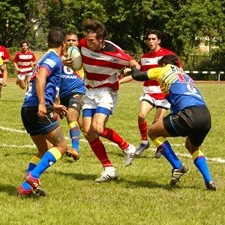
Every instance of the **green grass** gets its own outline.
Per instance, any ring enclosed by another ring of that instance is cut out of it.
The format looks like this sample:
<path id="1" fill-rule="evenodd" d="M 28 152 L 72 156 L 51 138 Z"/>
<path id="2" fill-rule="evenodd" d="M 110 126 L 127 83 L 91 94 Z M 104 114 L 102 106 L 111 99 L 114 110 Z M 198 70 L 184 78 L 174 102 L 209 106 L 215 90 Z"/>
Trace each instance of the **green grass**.
<path id="1" fill-rule="evenodd" d="M 172 189 L 168 185 L 171 174 L 171 168 L 164 158 L 154 159 L 154 149 L 153 145 L 138 158 L 133 161 L 133 165 L 127 168 L 123 168 L 123 155 L 118 147 L 103 139 L 109 156 L 119 173 L 120 177 L 119 181 L 100 184 L 93 182 L 102 173 L 102 167 L 90 149 L 82 135 L 81 142 L 81 157 L 79 161 L 75 162 L 64 157 L 44 173 L 41 178 L 43 186 L 48 195 L 43 198 L 17 198 L 16 191 L 22 180 L 28 161 L 36 151 L 31 140 L 24 130 L 20 117 L 20 109 L 23 99 L 24 91 L 19 89 L 14 83 L 8 83 L 7 87 L 3 89 L 0 105 L 1 112 L 0 131 L 0 225 L 7 225 L 62 225 L 84 225 L 150 225 L 191 225 L 224 224 L 225 203 L 224 192 L 225 186 L 224 182 L 225 166 L 224 140 L 225 134 L 224 124 L 225 112 L 224 101 L 225 85 L 219 84 L 197 84 L 205 97 L 212 115 L 212 128 L 201 149 L 209 159 L 208 163 L 212 173 L 219 187 L 218 192 L 212 192 L 205 189 L 202 177 L 197 170 L 183 145 L 184 138 L 170 138 L 171 143 L 175 150 L 179 154 L 182 161 L 190 167 L 190 172 L 184 176 L 178 186 Z M 108 126 L 115 128 L 122 136 L 135 145 L 139 145 L 139 136 L 137 128 L 137 120 L 138 100 L 142 91 L 141 83 L 133 82 L 122 86 L 119 94 L 120 96 L 117 109 L 108 122 Z M 68 139 L 68 130 L 65 119 L 61 123 Z M 214 160 L 218 158 L 223 159 L 222 164 Z M 152 112 L 149 116 L 149 125 L 152 119 Z"/>

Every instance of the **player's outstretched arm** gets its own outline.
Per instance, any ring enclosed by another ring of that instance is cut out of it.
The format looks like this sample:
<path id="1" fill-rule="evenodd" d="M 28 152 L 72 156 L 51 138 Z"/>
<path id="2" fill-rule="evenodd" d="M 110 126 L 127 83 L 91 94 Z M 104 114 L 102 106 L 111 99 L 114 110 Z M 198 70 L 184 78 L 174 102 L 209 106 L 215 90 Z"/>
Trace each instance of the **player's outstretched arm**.
<path id="1" fill-rule="evenodd" d="M 131 71 L 130 73 L 133 79 L 138 81 L 142 81 L 149 80 L 148 76 L 146 71 L 140 71 L 134 66 L 131 67 Z"/>

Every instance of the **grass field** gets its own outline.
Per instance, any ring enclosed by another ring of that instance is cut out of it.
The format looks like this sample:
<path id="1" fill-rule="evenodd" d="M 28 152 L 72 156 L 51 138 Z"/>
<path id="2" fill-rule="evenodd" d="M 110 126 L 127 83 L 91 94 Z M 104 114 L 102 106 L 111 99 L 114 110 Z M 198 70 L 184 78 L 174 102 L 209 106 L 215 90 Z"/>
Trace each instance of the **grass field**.
<path id="1" fill-rule="evenodd" d="M 1 114 L 0 127 L 0 169 L 1 173 L 0 180 L 0 225 L 7 225 L 109 225 L 205 225 L 224 224 L 225 216 L 225 184 L 224 180 L 225 164 L 224 140 L 225 136 L 224 122 L 225 114 L 224 100 L 225 84 L 197 84 L 205 97 L 212 115 L 212 128 L 203 145 L 202 149 L 208 159 L 208 163 L 214 178 L 219 187 L 217 192 L 206 191 L 203 180 L 183 145 L 184 138 L 174 138 L 169 139 L 172 145 L 184 163 L 190 167 L 190 171 L 182 178 L 178 186 L 172 189 L 168 184 L 171 174 L 171 167 L 164 158 L 157 159 L 153 158 L 155 149 L 152 144 L 149 150 L 145 151 L 141 157 L 135 159 L 130 167 L 124 169 L 123 162 L 123 156 L 119 148 L 103 139 L 110 157 L 120 176 L 119 181 L 100 184 L 93 182 L 101 174 L 102 168 L 82 136 L 81 141 L 81 157 L 79 161 L 75 162 L 64 157 L 44 173 L 41 178 L 43 186 L 48 195 L 43 198 L 19 198 L 16 194 L 17 187 L 21 182 L 28 162 L 36 150 L 31 140 L 24 130 L 20 117 L 20 108 L 22 103 L 24 92 L 17 87 L 15 83 L 9 82 L 7 87 L 3 89 L 0 105 Z M 110 120 L 108 126 L 115 128 L 122 136 L 135 145 L 139 145 L 139 137 L 136 118 L 139 97 L 142 92 L 141 83 L 133 82 L 121 87 L 117 110 Z M 61 123 L 68 139 L 68 130 L 65 119 Z M 149 115 L 149 124 L 153 116 Z"/>

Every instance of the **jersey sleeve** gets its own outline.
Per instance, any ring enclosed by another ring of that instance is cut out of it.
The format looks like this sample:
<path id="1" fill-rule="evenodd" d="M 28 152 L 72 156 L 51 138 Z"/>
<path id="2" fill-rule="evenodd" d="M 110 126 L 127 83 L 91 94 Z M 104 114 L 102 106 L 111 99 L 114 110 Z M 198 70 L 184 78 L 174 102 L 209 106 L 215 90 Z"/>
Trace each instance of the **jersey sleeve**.
<path id="1" fill-rule="evenodd" d="M 3 64 L 3 60 L 1 56 L 0 57 L 0 66 L 4 65 Z"/>
<path id="2" fill-rule="evenodd" d="M 32 53 L 32 61 L 35 62 L 37 60 L 35 55 L 36 54 Z"/>
<path id="3" fill-rule="evenodd" d="M 18 58 L 18 51 L 14 57 L 13 62 L 16 63 L 19 61 Z"/>
<path id="4" fill-rule="evenodd" d="M 148 70 L 147 73 L 148 78 L 151 80 L 159 80 L 160 77 L 162 73 L 162 68 L 160 67 L 156 67 L 158 68 L 153 68 Z"/>

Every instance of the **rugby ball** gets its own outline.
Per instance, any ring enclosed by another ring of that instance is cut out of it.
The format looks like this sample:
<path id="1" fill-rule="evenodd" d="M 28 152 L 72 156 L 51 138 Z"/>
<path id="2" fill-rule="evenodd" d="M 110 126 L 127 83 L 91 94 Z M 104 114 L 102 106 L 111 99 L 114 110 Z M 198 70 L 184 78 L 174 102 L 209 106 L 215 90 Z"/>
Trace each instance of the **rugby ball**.
<path id="1" fill-rule="evenodd" d="M 72 58 L 72 69 L 76 71 L 77 70 L 81 69 L 82 65 L 82 57 L 80 51 L 77 47 L 73 46 L 70 46 L 67 51 L 69 59 L 70 58 Z"/>

